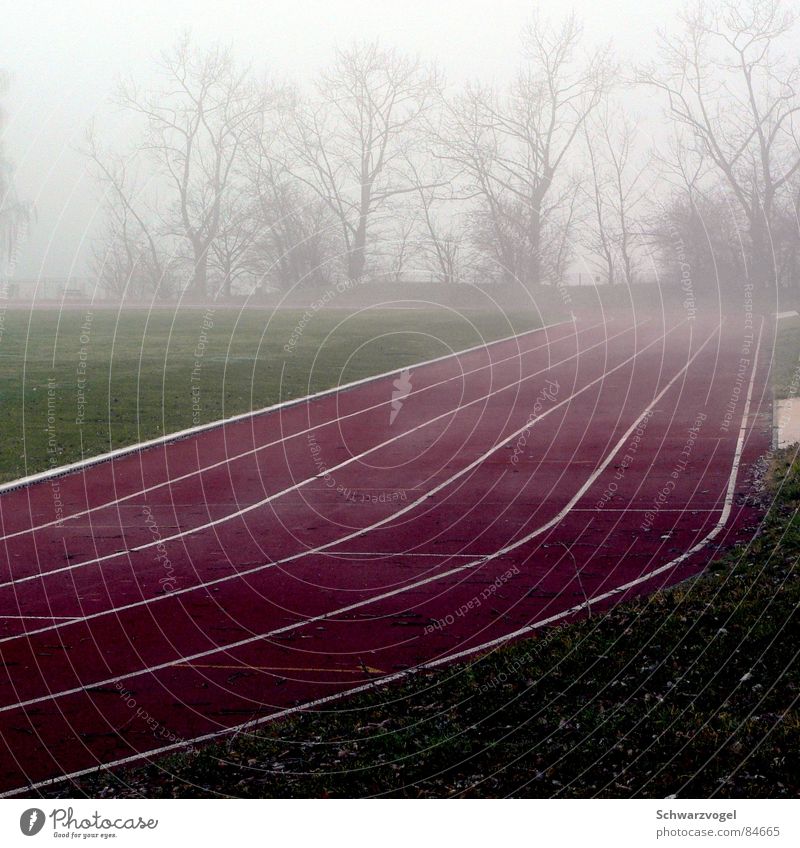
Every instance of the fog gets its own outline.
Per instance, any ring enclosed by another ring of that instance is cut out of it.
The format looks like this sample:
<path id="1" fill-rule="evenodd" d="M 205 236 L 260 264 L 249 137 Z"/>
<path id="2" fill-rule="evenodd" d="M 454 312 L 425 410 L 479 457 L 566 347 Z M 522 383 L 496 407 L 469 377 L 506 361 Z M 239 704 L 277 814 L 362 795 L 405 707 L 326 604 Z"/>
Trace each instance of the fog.
<path id="1" fill-rule="evenodd" d="M 88 122 L 100 111 L 106 124 L 113 125 L 115 115 L 105 110 L 117 77 L 126 75 L 144 81 L 152 76 L 154 59 L 188 27 L 199 45 L 220 41 L 231 45 L 241 60 L 293 79 L 309 81 L 318 68 L 329 61 L 335 46 L 373 37 L 439 63 L 452 84 L 475 78 L 507 79 L 513 72 L 519 57 L 520 29 L 533 7 L 523 0 L 484 1 L 364 0 L 299 0 L 290 4 L 255 2 L 216 3 L 207 1 L 162 3 L 145 0 L 136 3 L 50 2 L 36 1 L 22 5 L 11 4 L 4 11 L 5 47 L 2 64 L 11 79 L 4 105 L 7 121 L 4 137 L 8 156 L 16 166 L 17 193 L 35 204 L 37 218 L 19 252 L 14 274 L 22 277 L 83 275 L 88 272 L 88 243 L 97 226 L 97 189 L 87 174 L 85 159 L 76 152 Z M 612 38 L 623 51 L 637 54 L 650 38 L 656 21 L 667 19 L 661 2 L 624 0 L 617 2 L 580 2 L 573 5 L 595 38 Z M 552 0 L 539 4 L 543 10 L 559 15 L 564 5 Z"/>
<path id="2" fill-rule="evenodd" d="M 668 8 L 656 3 L 577 3 L 571 17 L 556 2 L 301 2 L 290 4 L 141 3 L 137 4 L 37 3 L 6 12 L 3 179 L 14 178 L 2 213 L 12 222 L 7 277 L 23 281 L 83 279 L 105 298 L 243 297 L 335 281 L 432 282 L 556 287 L 588 281 L 610 284 L 697 281 L 714 288 L 750 281 L 765 289 L 794 288 L 800 252 L 796 221 L 800 182 L 796 92 L 799 70 L 788 50 L 797 34 L 791 5 L 775 0 Z M 43 286 L 37 296 L 58 296 Z"/>

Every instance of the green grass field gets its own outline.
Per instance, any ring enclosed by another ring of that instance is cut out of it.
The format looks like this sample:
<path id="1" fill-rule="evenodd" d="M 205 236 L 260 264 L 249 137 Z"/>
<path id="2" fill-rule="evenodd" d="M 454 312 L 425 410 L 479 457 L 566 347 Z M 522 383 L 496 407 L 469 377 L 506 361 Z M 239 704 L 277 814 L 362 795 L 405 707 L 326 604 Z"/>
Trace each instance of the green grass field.
<path id="1" fill-rule="evenodd" d="M 518 312 L 511 318 L 495 312 L 457 312 L 433 307 L 425 310 L 371 310 L 354 316 L 342 310 L 316 311 L 305 319 L 303 310 L 218 310 L 184 309 L 181 313 L 101 310 L 40 311 L 6 310 L 0 336 L 0 402 L 3 412 L 3 438 L 0 444 L 0 481 L 5 481 L 198 424 L 204 423 L 431 358 L 538 326 L 537 318 Z"/>

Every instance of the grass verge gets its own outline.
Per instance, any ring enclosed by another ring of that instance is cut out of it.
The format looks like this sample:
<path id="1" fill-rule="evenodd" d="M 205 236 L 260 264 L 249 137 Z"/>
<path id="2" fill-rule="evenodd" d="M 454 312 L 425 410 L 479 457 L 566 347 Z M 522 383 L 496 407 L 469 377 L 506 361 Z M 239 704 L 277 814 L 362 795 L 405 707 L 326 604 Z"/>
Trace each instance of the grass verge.
<path id="1" fill-rule="evenodd" d="M 779 331 L 776 337 L 773 367 L 773 378 L 774 394 L 776 399 L 783 399 L 796 396 L 798 392 L 798 383 L 800 376 L 800 316 L 781 319 L 779 323 Z"/>

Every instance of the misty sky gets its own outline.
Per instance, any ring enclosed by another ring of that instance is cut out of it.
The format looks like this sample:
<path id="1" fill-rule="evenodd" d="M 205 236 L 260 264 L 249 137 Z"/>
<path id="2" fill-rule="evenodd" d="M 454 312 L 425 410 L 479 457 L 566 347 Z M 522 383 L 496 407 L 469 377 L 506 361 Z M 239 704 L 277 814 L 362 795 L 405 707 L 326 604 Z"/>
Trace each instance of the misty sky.
<path id="1" fill-rule="evenodd" d="M 301 0 L 249 2 L 234 0 L 224 3 L 199 0 L 81 2 L 30 0 L 23 4 L 7 4 L 3 12 L 3 48 L 0 64 L 11 76 L 10 90 L 4 100 L 7 122 L 4 135 L 7 155 L 15 162 L 18 195 L 35 203 L 37 218 L 17 261 L 16 277 L 84 275 L 96 208 L 96 191 L 75 148 L 80 143 L 87 124 L 94 114 L 109 115 L 108 96 L 120 74 L 145 81 L 152 75 L 154 58 L 188 27 L 199 46 L 218 40 L 231 46 L 242 61 L 301 82 L 309 80 L 316 68 L 327 63 L 335 45 L 346 45 L 354 39 L 375 38 L 439 63 L 451 84 L 478 77 L 503 81 L 518 62 L 520 30 L 535 4 L 516 0 Z M 571 5 L 585 22 L 587 35 L 599 41 L 612 39 L 622 57 L 646 58 L 656 27 L 671 18 L 673 13 L 655 0 L 580 0 Z M 559 17 L 567 7 L 557 0 L 544 0 L 539 5 L 545 14 Z"/>

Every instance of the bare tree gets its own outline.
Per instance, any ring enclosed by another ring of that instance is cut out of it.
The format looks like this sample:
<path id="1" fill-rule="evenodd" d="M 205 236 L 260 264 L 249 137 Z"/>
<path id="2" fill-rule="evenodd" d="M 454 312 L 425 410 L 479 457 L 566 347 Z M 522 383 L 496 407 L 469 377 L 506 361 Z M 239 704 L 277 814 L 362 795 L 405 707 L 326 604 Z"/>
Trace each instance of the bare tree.
<path id="1" fill-rule="evenodd" d="M 119 296 L 143 297 L 159 291 L 162 295 L 170 294 L 168 269 L 173 263 L 172 246 L 164 243 L 162 223 L 149 201 L 138 174 L 138 160 L 136 152 L 126 157 L 101 148 L 94 125 L 87 130 L 84 150 L 102 190 L 102 204 L 105 214 L 105 230 L 93 246 L 93 265 L 98 278 L 106 290 Z"/>
<path id="2" fill-rule="evenodd" d="M 543 272 L 548 279 L 558 281 L 563 279 L 567 266 L 573 255 L 573 250 L 575 230 L 582 219 L 581 213 L 582 209 L 579 198 L 581 184 L 577 177 L 573 176 L 558 195 L 553 197 L 551 201 L 544 209 L 544 217 L 553 236 L 541 250 Z"/>
<path id="3" fill-rule="evenodd" d="M 794 52 L 791 40 L 796 17 L 784 7 L 782 0 L 729 0 L 713 5 L 701 2 L 680 16 L 681 31 L 673 35 L 661 33 L 662 62 L 642 72 L 642 80 L 665 94 L 670 117 L 684 128 L 699 153 L 706 157 L 726 182 L 746 218 L 749 247 L 748 276 L 752 282 L 766 286 L 775 280 L 775 269 L 770 242 L 777 199 L 800 167 L 797 118 L 800 107 L 796 93 L 800 78 L 800 63 L 784 58 Z M 785 44 L 789 54 L 782 52 Z"/>
<path id="4" fill-rule="evenodd" d="M 207 295 L 209 255 L 227 217 L 225 206 L 240 191 L 234 186 L 240 175 L 243 142 L 265 107 L 265 92 L 253 83 L 247 71 L 238 69 L 229 52 L 218 47 L 203 51 L 195 51 L 185 36 L 172 51 L 163 54 L 160 69 L 162 84 L 157 90 L 142 93 L 132 84 L 121 85 L 118 99 L 121 105 L 143 117 L 146 126 L 143 147 L 150 155 L 170 192 L 168 207 L 163 214 L 169 231 L 187 242 L 192 268 L 190 289 L 195 296 L 202 298 Z"/>
<path id="5" fill-rule="evenodd" d="M 260 232 L 260 222 L 256 207 L 243 190 L 239 195 L 228 199 L 221 209 L 217 234 L 211 243 L 208 259 L 209 277 L 214 279 L 216 284 L 215 297 L 230 298 L 236 283 L 243 278 L 252 276 L 251 254 Z"/>
<path id="6" fill-rule="evenodd" d="M 421 249 L 439 282 L 446 284 L 452 284 L 458 281 L 460 276 L 460 264 L 463 245 L 463 234 L 459 231 L 455 209 L 459 201 L 456 185 L 458 174 L 447 168 L 448 162 L 440 157 L 427 157 L 421 165 L 409 159 L 408 168 L 415 186 L 422 224 Z"/>
<path id="7" fill-rule="evenodd" d="M 647 156 L 637 158 L 635 121 L 625 115 L 610 109 L 606 103 L 585 126 L 586 143 L 590 166 L 589 196 L 593 212 L 593 222 L 589 246 L 601 258 L 607 282 L 613 284 L 620 281 L 630 285 L 635 283 L 637 234 L 641 229 L 637 216 L 647 196 L 650 184 L 647 178 L 650 162 Z"/>
<path id="8" fill-rule="evenodd" d="M 647 244 L 653 248 L 661 266 L 667 273 L 684 284 L 686 291 L 725 287 L 732 279 L 741 278 L 745 264 L 742 251 L 741 224 L 736 219 L 736 209 L 726 185 L 719 183 L 691 193 L 676 189 L 659 204 L 659 209 L 651 215 L 647 223 Z"/>
<path id="9" fill-rule="evenodd" d="M 5 277 L 6 263 L 13 254 L 19 237 L 21 228 L 26 225 L 30 218 L 31 210 L 30 206 L 20 201 L 17 197 L 14 186 L 12 165 L 6 158 L 0 144 L 0 260 L 2 260 L 2 276 Z M 4 93 L 7 82 L 6 75 L 0 70 L 0 94 Z M 2 129 L 4 115 L 0 108 L 0 130 Z"/>
<path id="10" fill-rule="evenodd" d="M 433 103 L 438 84 L 435 72 L 419 62 L 373 43 L 365 43 L 337 53 L 332 67 L 321 75 L 313 101 L 297 106 L 288 130 L 300 167 L 292 163 L 292 172 L 318 195 L 336 217 L 342 239 L 346 273 L 349 279 L 360 279 L 365 272 L 371 225 L 376 215 L 393 197 L 415 191 L 403 167 L 423 116 Z"/>
<path id="11" fill-rule="evenodd" d="M 174 292 L 174 263 L 167 254 L 156 254 L 155 263 L 146 241 L 135 236 L 136 228 L 127 227 L 130 222 L 125 209 L 119 203 L 113 210 L 110 201 L 106 206 L 106 218 L 105 229 L 92 241 L 90 265 L 101 288 L 108 294 L 122 299 L 127 298 L 141 299 L 153 296 L 160 298 L 170 297 Z"/>
<path id="12" fill-rule="evenodd" d="M 265 112 L 246 148 L 248 185 L 254 207 L 255 235 L 248 257 L 251 268 L 256 272 L 261 283 L 286 291 L 299 284 L 319 285 L 328 281 L 333 258 L 337 250 L 338 224 L 328 205 L 301 180 L 294 176 L 293 171 L 298 165 L 281 132 L 281 117 L 290 104 L 291 93 L 287 89 L 275 112 Z"/>
<path id="13" fill-rule="evenodd" d="M 487 87 L 473 86 L 450 106 L 450 142 L 444 145 L 440 154 L 457 160 L 467 178 L 472 195 L 479 198 L 483 207 L 479 219 L 484 236 L 493 228 L 499 256 L 508 270 L 533 285 L 543 282 L 547 265 L 543 250 L 552 237 L 546 233 L 548 225 L 547 209 L 558 190 L 554 187 L 577 137 L 589 116 L 603 99 L 611 75 L 607 49 L 598 50 L 585 59 L 578 55 L 583 29 L 574 15 L 570 15 L 559 25 L 553 25 L 535 16 L 524 32 L 524 62 L 509 92 L 503 98 Z M 567 201 L 574 196 L 569 190 L 562 195 Z"/>
<path id="14" fill-rule="evenodd" d="M 416 211 L 409 203 L 387 208 L 387 215 L 394 223 L 386 229 L 386 241 L 388 245 L 389 277 L 394 283 L 402 283 L 409 264 L 413 262 L 418 253 L 419 246 L 417 237 L 418 225 L 416 218 Z"/>
<path id="15" fill-rule="evenodd" d="M 427 237 L 423 242 L 424 248 L 434 269 L 439 282 L 450 285 L 459 281 L 461 273 L 461 261 L 463 250 L 463 234 L 455 227 L 452 217 L 445 224 L 435 211 L 436 198 L 435 189 L 422 186 L 419 191 L 421 204 Z"/>
<path id="16" fill-rule="evenodd" d="M 297 182 L 275 174 L 272 181 L 264 181 L 258 194 L 259 212 L 258 234 L 250 254 L 252 264 L 262 281 L 285 292 L 299 284 L 321 285 L 329 279 L 332 258 L 336 255 L 336 241 L 331 235 L 336 224 L 331 219 L 328 207 L 315 197 L 309 197 Z"/>

